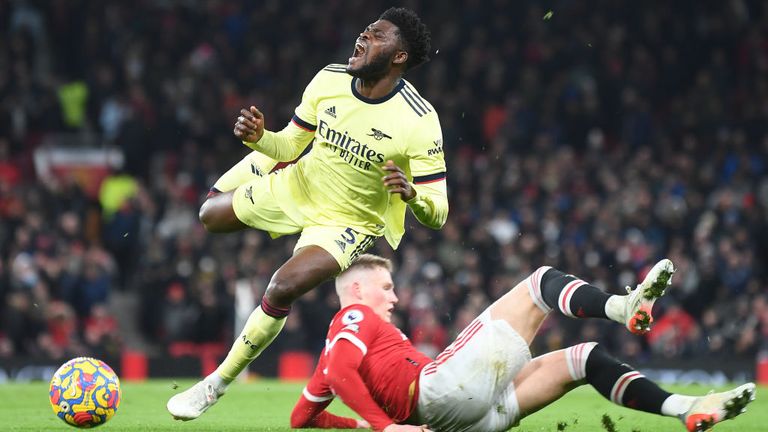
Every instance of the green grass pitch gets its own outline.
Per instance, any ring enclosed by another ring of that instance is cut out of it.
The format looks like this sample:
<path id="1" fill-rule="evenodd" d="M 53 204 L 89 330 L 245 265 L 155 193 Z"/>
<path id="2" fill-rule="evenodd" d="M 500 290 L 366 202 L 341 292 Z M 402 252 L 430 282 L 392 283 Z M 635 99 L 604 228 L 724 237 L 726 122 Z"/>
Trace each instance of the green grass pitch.
<path id="1" fill-rule="evenodd" d="M 288 420 L 292 407 L 303 387 L 301 383 L 286 383 L 270 380 L 261 380 L 233 385 L 219 403 L 199 419 L 191 422 L 173 421 L 165 409 L 165 403 L 171 395 L 191 385 L 192 381 L 179 382 L 179 388 L 174 390 L 172 381 L 153 380 L 143 383 L 123 383 L 121 407 L 112 421 L 96 430 L 105 431 L 289 431 Z M 602 424 L 603 416 L 607 414 L 614 424 L 616 432 L 630 432 L 685 431 L 678 420 L 636 412 L 612 404 L 604 399 L 590 387 L 584 386 L 570 393 L 558 402 L 523 420 L 514 431 L 528 432 L 549 431 L 584 432 L 601 432 L 607 430 Z M 37 382 L 21 384 L 0 384 L 0 431 L 71 431 L 75 430 L 54 416 L 47 397 L 48 383 Z M 757 400 L 750 405 L 746 414 L 716 426 L 714 431 L 725 432 L 730 431 L 747 432 L 768 430 L 768 388 L 764 386 L 758 389 Z M 691 394 L 705 394 L 708 388 L 692 387 L 672 387 L 668 389 Z M 336 401 L 331 406 L 331 411 L 342 415 L 352 415 L 351 411 Z"/>

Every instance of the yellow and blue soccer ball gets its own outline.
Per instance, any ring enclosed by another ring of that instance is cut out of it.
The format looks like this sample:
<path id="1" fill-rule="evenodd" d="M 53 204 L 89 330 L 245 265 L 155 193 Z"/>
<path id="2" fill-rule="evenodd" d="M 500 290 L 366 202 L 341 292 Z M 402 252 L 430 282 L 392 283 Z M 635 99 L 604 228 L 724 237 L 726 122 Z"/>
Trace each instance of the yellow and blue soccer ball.
<path id="1" fill-rule="evenodd" d="M 98 426 L 105 423 L 114 416 L 118 409 L 121 399 L 119 378 L 107 364 L 100 360 L 87 357 L 78 357 L 63 364 L 54 374 L 50 383 L 49 399 L 54 412 L 57 416 L 70 425 L 81 428 L 88 428 Z"/>

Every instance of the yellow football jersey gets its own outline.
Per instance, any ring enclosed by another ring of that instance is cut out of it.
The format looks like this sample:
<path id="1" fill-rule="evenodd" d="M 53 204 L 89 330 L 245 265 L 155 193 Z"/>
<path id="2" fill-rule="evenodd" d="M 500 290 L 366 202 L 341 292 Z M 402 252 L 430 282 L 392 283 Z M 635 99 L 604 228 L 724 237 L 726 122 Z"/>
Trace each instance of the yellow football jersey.
<path id="1" fill-rule="evenodd" d="M 397 247 L 404 231 L 403 225 L 405 205 L 398 194 L 390 194 L 383 185 L 382 178 L 387 173 L 381 169 L 389 159 L 404 170 L 409 180 L 415 185 L 445 180 L 446 168 L 443 155 L 442 134 L 438 116 L 431 104 L 421 97 L 410 83 L 402 79 L 390 94 L 378 99 L 365 98 L 355 89 L 357 79 L 346 73 L 345 65 L 333 64 L 322 69 L 307 86 L 292 122 L 307 131 L 314 133 L 312 149 L 295 164 L 285 168 L 274 180 L 275 192 L 291 198 L 291 205 L 286 206 L 286 212 L 300 211 L 306 225 L 350 226 L 370 235 L 385 235 L 392 247 Z"/>

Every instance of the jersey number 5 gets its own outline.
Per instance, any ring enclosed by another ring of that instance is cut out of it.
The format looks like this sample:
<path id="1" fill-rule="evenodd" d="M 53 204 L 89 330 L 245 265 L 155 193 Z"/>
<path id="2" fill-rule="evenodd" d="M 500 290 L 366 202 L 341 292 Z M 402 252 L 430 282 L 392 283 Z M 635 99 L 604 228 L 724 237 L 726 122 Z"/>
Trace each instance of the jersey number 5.
<path id="1" fill-rule="evenodd" d="M 344 252 L 347 244 L 351 245 L 355 243 L 356 239 L 355 233 L 354 229 L 347 227 L 344 233 L 341 233 L 341 238 L 344 242 L 337 240 L 336 239 L 336 243 L 343 252 Z"/>

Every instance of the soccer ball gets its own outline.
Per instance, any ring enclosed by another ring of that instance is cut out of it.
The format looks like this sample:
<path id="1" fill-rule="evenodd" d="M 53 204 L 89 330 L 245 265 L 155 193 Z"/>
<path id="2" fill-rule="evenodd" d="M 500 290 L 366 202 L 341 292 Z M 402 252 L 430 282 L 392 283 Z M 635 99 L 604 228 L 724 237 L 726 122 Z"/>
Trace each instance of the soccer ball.
<path id="1" fill-rule="evenodd" d="M 100 360 L 87 357 L 78 357 L 63 364 L 54 374 L 50 383 L 49 399 L 54 412 L 57 416 L 70 425 L 81 428 L 88 428 L 97 426 L 107 422 L 116 413 L 120 403 L 120 386 L 119 379 L 115 373 L 107 364 Z"/>

